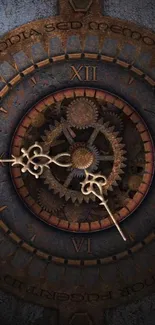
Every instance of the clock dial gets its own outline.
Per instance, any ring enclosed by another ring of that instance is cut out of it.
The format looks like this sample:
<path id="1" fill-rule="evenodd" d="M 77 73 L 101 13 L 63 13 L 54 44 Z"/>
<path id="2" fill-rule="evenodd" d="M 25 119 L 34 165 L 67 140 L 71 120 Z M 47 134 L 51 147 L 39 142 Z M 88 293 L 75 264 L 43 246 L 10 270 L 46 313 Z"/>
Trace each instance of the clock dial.
<path id="1" fill-rule="evenodd" d="M 22 173 L 21 167 L 12 168 L 13 179 L 18 192 L 33 213 L 48 224 L 64 230 L 78 232 L 92 232 L 105 229 L 113 225 L 106 209 L 102 209 L 98 203 L 94 194 L 86 195 L 81 192 L 81 183 L 85 178 L 85 169 L 90 173 L 99 172 L 106 177 L 107 182 L 103 188 L 103 194 L 108 200 L 110 208 L 116 220 L 120 222 L 128 216 L 139 206 L 149 189 L 153 172 L 153 144 L 148 130 L 144 122 L 138 113 L 124 101 L 115 96 L 100 90 L 85 88 L 72 88 L 68 90 L 63 90 L 47 97 L 33 107 L 24 117 L 18 127 L 14 136 L 11 151 L 14 155 L 20 154 L 22 148 L 29 149 L 36 141 L 42 148 L 44 153 L 49 156 L 55 156 L 65 152 L 69 153 L 71 157 L 63 157 L 72 165 L 65 169 L 60 166 L 54 164 L 44 170 L 39 180 L 29 173 Z M 73 212 L 71 207 L 77 204 L 77 209 Z"/>
<path id="2" fill-rule="evenodd" d="M 74 311 L 78 310 L 87 311 L 112 307 L 147 294 L 155 289 L 154 240 L 154 198 L 155 194 L 154 177 L 154 144 L 155 136 L 154 91 L 155 81 L 154 54 L 153 50 L 155 42 L 153 34 L 132 24 L 115 19 L 91 14 L 96 10 L 93 4 L 87 15 L 77 12 L 71 23 L 65 16 L 36 21 L 21 27 L 5 36 L 0 43 L 1 58 L 0 71 L 0 192 L 0 229 L 1 287 L 25 299 L 31 300 L 49 307 L 57 308 L 66 314 L 68 304 Z M 67 17 L 74 13 L 71 5 L 67 10 Z M 127 241 L 122 240 L 117 225 L 118 225 Z"/>

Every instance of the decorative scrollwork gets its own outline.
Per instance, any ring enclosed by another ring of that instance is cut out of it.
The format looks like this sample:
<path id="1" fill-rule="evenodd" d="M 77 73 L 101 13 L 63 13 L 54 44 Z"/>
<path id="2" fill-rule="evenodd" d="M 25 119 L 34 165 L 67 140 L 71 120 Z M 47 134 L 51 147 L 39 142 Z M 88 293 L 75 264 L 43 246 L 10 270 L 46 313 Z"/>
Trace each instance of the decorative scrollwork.
<path id="1" fill-rule="evenodd" d="M 23 174 L 24 173 L 28 172 L 32 175 L 37 179 L 43 174 L 44 168 L 50 169 L 49 164 L 53 163 L 61 167 L 67 168 L 72 166 L 72 163 L 65 163 L 59 162 L 60 158 L 68 157 L 72 156 L 68 153 L 63 153 L 59 154 L 54 157 L 50 157 L 49 155 L 44 154 L 43 149 L 36 141 L 35 144 L 31 146 L 27 149 L 23 148 L 21 150 L 22 155 L 18 157 L 12 155 L 12 159 L 0 159 L 0 163 L 11 163 L 12 166 L 19 165 L 23 166 L 21 170 Z M 106 209 L 108 213 L 118 230 L 124 240 L 126 241 L 126 239 L 118 224 L 110 210 L 106 201 L 103 194 L 103 189 L 105 185 L 106 187 L 107 182 L 107 178 L 103 175 L 99 174 L 94 174 L 90 173 L 85 170 L 85 174 L 86 176 L 85 180 L 81 183 L 82 187 L 81 186 L 81 191 L 84 195 L 88 195 L 93 194 L 101 201 L 100 205 L 103 205 Z"/>
<path id="2" fill-rule="evenodd" d="M 80 183 L 82 185 L 81 190 L 81 191 L 84 195 L 88 195 L 93 194 L 101 201 L 100 205 L 104 206 L 106 209 L 113 222 L 118 230 L 124 241 L 126 241 L 126 238 L 110 210 L 108 205 L 108 201 L 106 201 L 103 195 L 103 188 L 107 183 L 107 179 L 104 175 L 98 174 L 94 175 L 96 174 L 88 173 L 86 169 L 85 171 L 86 177 L 84 181 Z"/>
<path id="3" fill-rule="evenodd" d="M 45 154 L 44 153 L 42 148 L 37 142 L 33 145 L 27 150 L 23 148 L 21 150 L 22 155 L 18 157 L 16 157 L 12 155 L 12 159 L 0 159 L 0 163 L 10 163 L 13 165 L 11 166 L 20 165 L 22 166 L 21 172 L 24 173 L 28 172 L 32 175 L 37 179 L 43 174 L 44 168 L 46 168 L 50 169 L 49 165 L 52 163 L 56 164 L 58 166 L 67 168 L 71 166 L 73 164 L 69 163 L 63 163 L 59 162 L 59 159 L 65 157 L 70 157 L 70 154 L 66 153 L 62 153 L 55 156 L 56 157 L 51 157 Z"/>
<path id="4" fill-rule="evenodd" d="M 107 183 L 107 179 L 106 177 L 99 174 L 94 175 L 96 174 L 89 173 L 85 170 L 86 177 L 84 181 L 80 183 L 82 186 L 81 190 L 84 195 L 88 195 L 93 194 L 97 197 L 103 202 L 104 199 L 103 194 L 103 188 Z"/>

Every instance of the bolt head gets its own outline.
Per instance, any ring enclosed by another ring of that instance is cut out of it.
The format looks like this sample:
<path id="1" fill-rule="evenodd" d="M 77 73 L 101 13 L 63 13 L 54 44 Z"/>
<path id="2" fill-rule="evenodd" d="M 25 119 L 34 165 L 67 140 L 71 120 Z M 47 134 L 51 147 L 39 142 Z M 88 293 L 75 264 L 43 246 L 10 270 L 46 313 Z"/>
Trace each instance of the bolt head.
<path id="1" fill-rule="evenodd" d="M 77 12 L 87 12 L 91 6 L 93 2 L 93 0 L 69 0 L 69 2 L 76 13 Z"/>
<path id="2" fill-rule="evenodd" d="M 91 320 L 89 315 L 86 313 L 75 313 L 72 317 L 69 323 L 69 325 L 77 325 L 82 324 L 89 325 L 93 325 L 92 320 Z"/>

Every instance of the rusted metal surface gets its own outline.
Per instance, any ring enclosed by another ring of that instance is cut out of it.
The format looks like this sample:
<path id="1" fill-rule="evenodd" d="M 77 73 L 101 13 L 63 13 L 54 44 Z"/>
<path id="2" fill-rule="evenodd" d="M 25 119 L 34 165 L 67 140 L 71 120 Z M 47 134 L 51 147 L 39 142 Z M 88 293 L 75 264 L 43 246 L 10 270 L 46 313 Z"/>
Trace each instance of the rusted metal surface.
<path id="1" fill-rule="evenodd" d="M 68 190 L 70 178 L 66 181 L 57 169 L 52 171 L 57 180 L 66 190 L 65 194 L 57 188 L 54 195 L 55 183 L 51 183 L 50 174 L 46 179 L 47 184 L 33 182 L 28 178 L 22 179 L 19 168 L 12 169 L 12 177 L 17 189 L 29 209 L 19 199 L 12 184 L 9 168 L 5 164 L 0 166 L 1 192 L 0 211 L 2 218 L 0 225 L 2 239 L 0 243 L 1 265 L 1 287 L 26 300 L 36 302 L 47 307 L 61 309 L 62 313 L 69 315 L 69 309 L 76 315 L 66 316 L 66 324 L 69 318 L 71 324 L 79 317 L 96 322 L 90 314 L 95 307 L 101 310 L 134 300 L 155 290 L 154 279 L 155 268 L 153 259 L 154 249 L 154 179 L 152 184 L 154 154 L 152 148 L 152 140 L 154 143 L 154 109 L 155 63 L 154 56 L 155 38 L 153 33 L 128 22 L 102 16 L 97 2 L 90 7 L 87 14 L 80 12 L 75 13 L 70 5 L 64 10 L 66 2 L 62 2 L 61 15 L 29 23 L 5 35 L 0 42 L 1 59 L 0 70 L 0 97 L 1 135 L 0 154 L 1 160 L 12 152 L 18 155 L 23 141 L 29 144 L 42 134 L 41 142 L 46 150 L 54 151 L 66 145 L 65 135 L 69 144 L 68 148 L 76 167 L 79 166 L 79 152 L 84 149 L 84 161 L 98 170 L 98 162 L 101 157 L 104 163 L 106 158 L 107 177 L 113 168 L 113 159 L 116 163 L 111 183 L 113 191 L 108 194 L 111 198 L 111 207 L 118 212 L 118 222 L 124 220 L 121 226 L 128 239 L 128 244 L 123 243 L 113 226 L 107 230 L 112 225 L 102 210 L 95 206 L 93 199 L 89 198 L 89 204 L 81 198 L 81 203 L 76 196 L 71 200 Z M 87 102 L 88 117 L 83 118 L 77 103 L 79 99 Z M 72 185 L 78 191 L 77 186 L 81 176 L 81 168 L 74 168 L 71 172 L 76 172 L 76 181 Z M 102 138 L 94 145 L 95 133 L 90 137 L 90 129 L 97 133 L 103 127 Z M 91 140 L 87 149 L 86 142 L 87 136 Z M 83 311 L 82 316 L 78 315 L 76 308 Z M 79 120 L 75 110 L 75 106 L 79 113 Z M 53 227 L 49 226 L 49 216 Z M 36 215 L 45 222 L 37 220 Z M 103 138 L 108 140 L 104 145 Z M 88 151 L 92 155 L 87 158 Z M 144 196 L 145 200 L 140 204 Z"/>

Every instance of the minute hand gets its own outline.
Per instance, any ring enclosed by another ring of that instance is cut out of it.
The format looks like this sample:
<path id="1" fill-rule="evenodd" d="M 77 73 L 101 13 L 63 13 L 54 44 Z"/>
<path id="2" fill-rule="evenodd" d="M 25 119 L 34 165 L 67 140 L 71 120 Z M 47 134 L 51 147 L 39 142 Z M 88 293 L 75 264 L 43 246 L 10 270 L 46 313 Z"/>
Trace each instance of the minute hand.
<path id="1" fill-rule="evenodd" d="M 80 184 L 82 185 L 81 191 L 84 195 L 88 195 L 93 194 L 101 201 L 100 205 L 104 206 L 106 209 L 113 222 L 118 230 L 124 241 L 126 241 L 127 240 L 118 224 L 110 210 L 108 206 L 107 202 L 104 197 L 103 192 L 103 187 L 107 184 L 107 180 L 106 177 L 100 174 L 93 174 L 89 173 L 85 170 L 86 177 L 84 181 Z"/>

